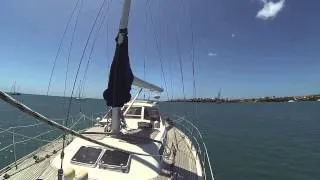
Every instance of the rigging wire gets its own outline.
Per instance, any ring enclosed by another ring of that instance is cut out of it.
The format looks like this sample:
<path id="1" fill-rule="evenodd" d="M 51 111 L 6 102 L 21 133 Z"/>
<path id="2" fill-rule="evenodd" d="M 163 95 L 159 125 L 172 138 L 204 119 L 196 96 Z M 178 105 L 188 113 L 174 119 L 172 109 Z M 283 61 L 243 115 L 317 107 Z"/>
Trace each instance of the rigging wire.
<path id="1" fill-rule="evenodd" d="M 180 72 L 181 80 L 182 89 L 183 99 L 186 99 L 185 87 L 184 76 L 183 69 L 182 58 L 181 45 L 180 47 L 179 30 L 180 30 L 179 27 L 180 27 L 178 22 L 179 22 L 179 20 L 177 19 L 173 19 L 171 20 L 176 20 L 173 22 L 170 23 L 172 24 L 176 24 L 176 28 L 172 28 L 175 30 L 173 35 L 175 38 L 176 43 L 176 47 L 178 59 L 177 59 L 179 64 L 179 68 Z M 171 11 L 177 11 L 173 8 L 177 5 L 176 4 L 172 4 L 171 5 L 172 1 L 169 1 L 169 7 L 172 7 Z M 171 89 L 173 95 L 173 90 L 172 83 L 173 85 L 172 78 L 171 79 Z M 169 64 L 169 70 L 172 77 L 172 75 L 171 66 Z M 172 94 L 172 98 L 173 100 L 173 96 Z M 174 15 L 173 17 L 175 17 Z"/>
<path id="2" fill-rule="evenodd" d="M 170 83 L 171 95 L 171 100 L 173 100 L 173 80 L 172 76 L 173 78 L 172 67 L 169 63 L 169 73 L 171 77 L 170 79 Z"/>
<path id="3" fill-rule="evenodd" d="M 101 30 L 106 18 L 108 14 L 109 13 L 105 13 L 109 11 L 110 3 L 112 3 L 112 0 L 109 0 L 111 1 L 107 4 L 106 11 L 103 11 L 103 13 L 100 23 L 99 27 L 98 27 L 94 36 L 93 45 L 92 43 L 91 49 L 90 51 L 88 60 L 86 64 L 84 75 L 82 81 L 82 85 L 81 89 L 82 89 L 81 91 L 83 94 L 84 90 L 84 89 L 87 77 L 89 65 L 90 65 L 91 60 L 97 40 L 99 36 L 100 30 Z"/>
<path id="4" fill-rule="evenodd" d="M 81 0 L 80 7 L 77 13 L 74 27 L 73 28 L 71 40 L 69 48 L 68 52 L 69 51 L 67 59 L 66 71 L 65 76 L 64 93 L 64 97 L 66 96 L 67 82 L 69 67 L 71 54 L 73 46 L 74 38 L 75 38 L 75 34 L 78 23 L 79 16 L 82 8 L 83 0 Z"/>
<path id="5" fill-rule="evenodd" d="M 108 58 L 109 52 L 108 46 L 109 38 L 109 23 L 106 23 L 106 40 L 107 44 L 106 53 L 108 69 L 112 68 L 111 67 L 111 63 L 113 63 L 107 59 L 110 59 Z M 106 75 L 107 79 L 106 77 L 107 81 L 106 84 L 108 84 L 108 81 L 109 71 L 107 71 L 107 77 Z M 105 18 L 107 18 L 106 21 L 108 21 L 108 16 Z"/>
<path id="6" fill-rule="evenodd" d="M 180 72 L 181 76 L 182 88 L 183 94 L 183 98 L 186 99 L 185 88 L 184 80 L 183 71 L 182 62 L 182 58 L 180 46 L 180 43 L 178 35 L 178 26 L 177 24 L 176 34 L 175 38 L 176 36 L 177 46 L 178 56 L 180 57 L 178 57 Z"/>
<path id="7" fill-rule="evenodd" d="M 156 35 L 155 31 L 153 31 L 153 35 L 155 40 L 156 45 L 158 54 L 161 67 L 162 76 L 163 78 L 166 92 L 167 98 L 169 101 L 169 96 L 168 91 L 167 84 L 164 71 L 163 58 L 161 48 L 161 42 L 160 44 Z M 151 22 L 155 25 L 153 18 L 152 13 L 150 13 L 150 18 Z M 151 12 L 150 7 L 149 5 L 149 12 Z"/>
<path id="8" fill-rule="evenodd" d="M 173 99 L 173 84 L 172 71 L 170 63 L 168 63 L 169 77 L 170 82 L 167 83 L 170 83 L 171 97 L 171 99 Z M 165 34 L 164 38 L 169 37 L 167 36 L 168 34 L 168 24 L 170 23 L 166 23 L 169 21 L 165 21 L 165 23 L 160 27 L 163 27 L 162 32 L 164 36 Z M 163 15 L 166 15 L 168 12 L 164 10 L 168 10 L 164 8 L 164 5 L 158 6 L 163 7 L 159 9 Z M 171 1 L 170 0 L 166 2 L 163 3 L 166 4 L 171 4 Z M 170 98 L 170 97 L 168 97 L 168 101 Z M 168 90 L 169 92 L 169 88 L 168 86 Z M 171 7 L 173 6 L 168 5 Z M 167 19 L 170 20 L 170 18 Z M 162 53 L 165 54 L 167 53 Z"/>
<path id="9" fill-rule="evenodd" d="M 191 59 L 192 57 L 192 69 L 193 85 L 193 97 L 195 100 L 196 96 L 196 85 L 195 68 L 195 39 L 193 23 L 192 12 L 192 8 L 190 4 L 189 9 L 190 22 L 191 36 L 191 42 L 192 54 Z M 196 101 L 194 104 L 195 116 L 195 120 L 192 122 L 195 122 L 198 118 L 198 106 Z M 193 117 L 192 119 L 194 119 Z"/>
<path id="10" fill-rule="evenodd" d="M 70 99 L 69 97 L 69 102 L 67 114 L 67 118 L 65 122 L 64 120 L 64 126 L 68 126 L 67 125 L 69 119 L 71 107 L 72 98 L 74 91 L 77 80 L 79 73 L 84 57 L 86 51 L 90 40 L 94 29 L 97 23 L 99 16 L 100 16 L 104 5 L 106 4 L 107 0 L 103 0 L 103 2 L 100 7 L 97 16 L 96 16 L 93 24 L 90 31 L 87 39 L 86 42 L 84 49 L 83 49 L 79 64 L 78 65 L 77 72 L 76 70 L 76 75 L 74 80 L 72 89 Z M 64 151 L 65 145 L 66 133 L 64 133 L 63 138 L 63 146 L 61 154 L 62 159 L 61 162 L 61 168 L 62 170 L 63 161 Z"/>
<path id="11" fill-rule="evenodd" d="M 145 4 L 146 13 L 145 14 L 145 28 L 144 26 L 145 31 L 145 35 L 147 35 L 148 29 L 147 30 L 148 25 L 147 27 L 148 17 L 148 13 L 147 9 L 149 5 L 149 1 L 147 0 Z M 146 57 L 147 51 L 146 51 L 145 51 L 143 59 L 144 63 L 143 61 L 143 70 L 144 68 L 143 76 L 144 76 L 143 78 L 146 82 Z M 144 43 L 144 49 L 146 50 L 147 48 L 147 38 L 143 39 L 145 40 Z M 144 90 L 142 91 L 144 92 L 143 99 L 145 99 L 146 95 L 146 91 Z"/>
<path id="12" fill-rule="evenodd" d="M 196 75 L 195 68 L 195 46 L 194 48 L 195 40 L 194 30 L 193 23 L 192 10 L 191 3 L 188 8 L 186 6 L 183 0 L 181 0 L 181 3 L 183 8 L 189 16 L 189 20 L 190 27 L 189 27 L 191 31 L 191 54 L 192 72 L 192 79 L 193 95 L 193 99 L 196 100 L 196 80 L 195 73 Z M 198 118 L 198 105 L 196 101 L 193 103 L 194 107 L 194 113 L 193 111 L 194 116 L 195 117 L 191 118 L 193 123 L 195 123 Z"/>
<path id="13" fill-rule="evenodd" d="M 167 65 L 169 66 L 168 70 L 169 68 L 170 84 L 171 96 L 171 100 L 173 100 L 173 78 L 172 67 L 170 63 Z M 167 35 L 168 33 L 168 24 L 170 24 L 170 22 L 166 21 L 167 22 L 169 23 L 165 23 L 164 26 L 165 33 L 163 33 Z M 164 4 L 169 4 L 169 7 L 175 7 L 171 5 L 173 4 L 170 4 L 173 2 L 170 0 Z M 163 14 L 167 14 L 164 12 L 163 11 Z M 161 9 L 164 11 L 164 9 L 164 8 Z M 171 20 L 169 17 L 168 20 Z M 171 23 L 172 25 L 172 22 Z"/>
<path id="14" fill-rule="evenodd" d="M 50 89 L 53 75 L 57 60 L 60 54 L 65 36 L 67 32 L 67 30 L 68 30 L 71 23 L 72 17 L 73 17 L 76 10 L 80 1 L 81 0 L 77 0 L 77 1 L 68 20 L 65 28 L 61 39 L 59 44 L 58 48 L 54 61 L 50 76 L 49 81 L 49 82 L 46 94 L 48 97 Z"/>
<path id="15" fill-rule="evenodd" d="M 80 70 L 84 57 L 85 54 L 90 40 L 93 33 L 93 31 L 96 26 L 98 20 L 101 15 L 102 10 L 105 5 L 107 1 L 108 0 L 104 0 L 101 6 L 100 7 L 99 11 L 96 17 L 95 18 L 94 22 L 92 26 L 87 39 L 86 42 L 84 49 L 83 49 L 79 64 L 78 65 L 77 71 L 76 74 L 74 81 L 72 90 L 71 95 L 69 100 L 69 104 L 67 116 L 67 121 L 70 115 L 70 111 L 72 98 L 74 91 L 74 90 L 76 83 Z"/>
<path id="16" fill-rule="evenodd" d="M 106 53 L 105 55 L 108 69 L 112 68 L 111 67 L 111 63 L 113 63 L 107 59 L 110 59 L 108 58 L 109 52 L 109 48 L 108 50 L 109 44 L 108 45 L 109 39 L 109 23 L 106 23 L 106 43 L 107 41 L 106 45 L 107 45 L 106 49 Z M 107 80 L 106 84 L 108 84 L 109 71 L 106 71 L 107 75 L 106 73 L 106 80 Z M 110 16 L 106 16 L 106 22 L 108 22 L 108 17 Z M 108 6 L 110 6 L 111 3 L 112 5 L 112 0 L 111 0 Z"/>

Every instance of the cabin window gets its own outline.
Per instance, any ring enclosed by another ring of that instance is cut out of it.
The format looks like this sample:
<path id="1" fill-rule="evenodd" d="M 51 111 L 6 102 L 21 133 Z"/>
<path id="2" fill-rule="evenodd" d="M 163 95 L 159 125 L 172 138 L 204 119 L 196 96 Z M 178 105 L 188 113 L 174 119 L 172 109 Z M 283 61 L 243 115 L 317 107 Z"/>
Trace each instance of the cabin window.
<path id="1" fill-rule="evenodd" d="M 141 112 L 142 108 L 140 107 L 131 107 L 126 114 L 126 116 L 124 117 L 129 118 L 133 118 L 140 119 L 141 117 Z"/>
<path id="2" fill-rule="evenodd" d="M 91 147 L 81 146 L 80 148 L 75 155 L 71 159 L 73 163 L 78 163 L 91 165 L 95 165 L 102 151 L 103 150 L 99 148 Z"/>
<path id="3" fill-rule="evenodd" d="M 160 117 L 159 112 L 157 108 L 147 107 L 145 107 L 144 110 L 144 119 L 154 121 L 160 121 Z"/>

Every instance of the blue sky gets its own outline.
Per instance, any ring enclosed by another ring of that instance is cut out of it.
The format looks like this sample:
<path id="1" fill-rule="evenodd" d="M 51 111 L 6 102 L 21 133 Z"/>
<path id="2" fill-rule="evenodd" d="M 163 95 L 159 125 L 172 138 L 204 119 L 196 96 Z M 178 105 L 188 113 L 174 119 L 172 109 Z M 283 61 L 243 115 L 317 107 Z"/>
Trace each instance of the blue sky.
<path id="1" fill-rule="evenodd" d="M 223 97 L 245 97 L 299 95 L 315 93 L 320 93 L 320 26 L 319 22 L 320 13 L 318 9 L 320 2 L 316 0 L 303 1 L 299 0 L 274 1 L 262 0 L 146 0 L 133 0 L 130 17 L 129 28 L 129 49 L 131 65 L 135 75 L 144 79 L 143 63 L 146 59 L 146 79 L 165 88 L 160 62 L 162 60 L 169 97 L 183 97 L 181 78 L 178 61 L 181 56 L 183 63 L 183 72 L 187 97 L 193 97 L 192 78 L 192 48 L 194 52 L 197 97 L 215 97 L 221 88 Z M 28 93 L 42 94 L 46 93 L 52 66 L 66 24 L 76 0 L 50 0 L 46 1 L 36 0 L 21 1 L 17 0 L 3 0 L 0 7 L 0 62 L 0 89 L 10 90 L 12 84 L 15 80 L 21 92 Z M 114 39 L 118 28 L 122 2 L 118 0 L 109 0 L 104 9 L 106 17 L 97 35 L 97 39 L 91 59 L 83 94 L 87 97 L 102 97 L 102 93 L 107 85 L 109 66 L 111 62 L 114 50 Z M 87 37 L 102 0 L 83 0 L 76 31 L 74 45 L 71 52 L 70 67 L 68 75 L 67 96 L 70 94 L 77 66 Z M 69 47 L 72 35 L 72 27 L 67 32 L 55 70 L 49 94 L 54 95 L 63 95 L 66 67 Z M 93 41 L 91 40 L 87 51 L 84 57 L 77 85 L 83 77 L 85 67 Z M 74 16 L 70 27 L 74 26 Z M 192 45 L 192 33 L 195 39 Z M 165 91 L 161 97 L 167 97 Z"/>

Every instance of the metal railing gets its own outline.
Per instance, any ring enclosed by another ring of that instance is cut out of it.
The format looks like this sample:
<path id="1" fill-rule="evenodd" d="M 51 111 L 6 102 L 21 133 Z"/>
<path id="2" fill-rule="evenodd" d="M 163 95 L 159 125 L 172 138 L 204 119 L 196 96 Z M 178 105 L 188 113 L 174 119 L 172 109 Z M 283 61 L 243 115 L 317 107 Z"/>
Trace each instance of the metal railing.
<path id="1" fill-rule="evenodd" d="M 214 180 L 214 176 L 212 168 L 211 163 L 206 144 L 203 139 L 203 137 L 201 133 L 197 127 L 189 120 L 184 117 L 176 115 L 173 115 L 170 119 L 180 131 L 182 131 L 185 135 L 189 137 L 190 141 L 192 141 L 192 148 L 195 150 L 200 161 L 201 166 L 204 179 L 207 179 L 207 175 L 208 176 L 213 180 Z M 208 167 L 208 171 L 207 173 L 207 169 Z"/>
<path id="2" fill-rule="evenodd" d="M 34 136 L 30 136 L 22 134 L 23 133 L 18 133 L 19 130 L 24 129 L 28 129 L 33 127 L 42 126 L 48 126 L 47 124 L 41 123 L 19 126 L 8 127 L 5 129 L 0 127 L 0 135 L 7 133 L 9 137 L 4 139 L 9 139 L 11 134 L 12 139 L 12 143 L 7 145 L 3 147 L 0 146 L 0 153 L 7 152 L 11 147 L 10 153 L 13 153 L 13 159 L 9 165 L 4 165 L 4 169 L 0 169 L 0 174 L 4 173 L 8 169 L 14 168 L 18 169 L 19 164 L 20 164 L 26 159 L 44 150 L 41 148 L 62 138 L 62 133 L 58 133 L 52 138 L 46 139 L 41 137 L 45 136 L 54 131 L 58 131 L 58 129 L 52 129 L 41 133 Z M 71 121 L 69 128 L 74 128 L 82 122 L 86 121 L 90 123 L 78 128 L 78 130 L 83 130 L 88 128 L 88 126 L 92 126 L 96 120 L 92 118 L 103 113 L 96 113 L 89 117 L 82 113 L 77 114 L 79 115 L 73 116 L 69 117 L 70 123 Z M 20 159 L 17 155 L 19 151 L 16 146 L 23 143 L 25 144 L 30 141 L 35 141 L 44 143 L 46 144 L 39 144 L 39 148 L 32 152 L 20 152 L 21 157 Z M 60 119 L 54 119 L 54 120 L 62 123 L 67 118 L 62 118 Z M 60 149 L 53 149 L 57 151 Z"/>

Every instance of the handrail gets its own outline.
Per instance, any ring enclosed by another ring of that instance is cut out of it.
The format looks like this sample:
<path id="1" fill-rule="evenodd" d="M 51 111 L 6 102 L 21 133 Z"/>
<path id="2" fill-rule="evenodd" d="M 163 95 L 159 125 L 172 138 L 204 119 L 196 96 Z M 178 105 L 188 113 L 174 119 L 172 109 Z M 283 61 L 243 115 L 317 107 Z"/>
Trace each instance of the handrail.
<path id="1" fill-rule="evenodd" d="M 44 135 L 54 131 L 58 129 L 53 129 L 48 131 L 47 131 L 38 135 L 28 139 L 16 142 L 16 144 L 21 144 L 19 143 L 27 142 L 31 140 L 32 140 Z M 52 142 L 50 141 L 40 139 L 37 140 L 45 142 Z"/>
<path id="2" fill-rule="evenodd" d="M 14 132 L 9 130 L 9 128 L 5 130 L 1 128 L 0 129 L 0 130 L 4 130 L 1 132 L 7 132 L 11 134 L 15 133 L 13 134 L 26 138 L 30 139 L 35 138 L 37 140 L 41 141 L 45 141 L 47 140 L 38 139 L 34 137 L 27 136 L 19 133 Z"/>
<path id="3" fill-rule="evenodd" d="M 193 123 L 188 120 L 185 121 L 187 122 L 192 126 L 195 128 L 199 135 L 203 144 L 204 148 L 206 152 L 205 153 L 207 157 L 208 163 L 209 166 L 212 179 L 213 179 L 213 175 L 212 170 L 210 159 L 208 155 L 207 148 L 202 136 L 202 135 L 199 130 Z"/>
<path id="4" fill-rule="evenodd" d="M 206 159 L 207 160 L 209 167 L 211 178 L 214 179 L 212 168 L 210 159 L 207 148 L 206 144 L 203 139 L 202 135 L 199 130 L 193 123 L 188 120 L 186 120 L 187 123 L 188 121 L 190 125 L 193 126 L 198 133 L 198 134 L 200 137 L 200 139 L 203 145 L 205 152 L 205 154 L 203 154 L 207 157 L 205 158 L 204 159 L 204 164 Z"/>
<path id="5" fill-rule="evenodd" d="M 32 127 L 40 125 L 43 125 L 43 123 L 39 123 L 35 124 L 28 125 L 18 126 L 13 126 L 9 127 L 5 130 L 2 130 L 0 133 L 0 134 L 6 132 L 8 132 L 8 130 L 13 129 L 21 128 Z"/>
<path id="6" fill-rule="evenodd" d="M 190 126 L 191 124 L 192 129 L 195 129 L 199 137 L 200 141 L 201 142 L 205 152 L 204 153 L 202 163 L 203 168 L 205 177 L 206 180 L 205 167 L 205 162 L 207 162 L 209 167 L 210 173 L 211 178 L 214 179 L 214 177 L 210 160 L 207 149 L 206 145 L 203 139 L 202 135 L 199 130 L 192 122 L 188 120 L 184 117 L 179 116 L 175 115 L 173 116 L 176 116 L 177 120 L 173 120 L 173 122 L 180 125 L 195 139 L 196 143 L 199 147 L 201 153 L 201 146 L 199 146 L 198 140 L 196 140 L 197 138 L 191 133 L 189 128 L 186 127 L 186 124 L 183 124 L 183 122 L 187 122 Z M 208 161 L 205 161 L 206 160 Z"/>
<path id="7" fill-rule="evenodd" d="M 16 142 L 16 144 L 17 144 L 29 141 L 30 140 L 36 140 L 46 142 L 48 143 L 53 141 L 51 141 L 37 138 L 39 137 L 54 131 L 58 129 L 53 129 L 37 135 L 33 137 L 27 136 L 19 133 L 13 132 L 15 131 L 10 131 L 10 129 L 14 129 L 24 127 L 34 127 L 31 125 L 27 126 L 18 126 L 10 127 L 6 129 L 0 128 L 0 130 L 3 130 L 0 133 L 8 132 L 9 133 L 20 136 L 28 139 Z M 70 128 L 73 128 L 82 118 L 86 118 L 89 119 L 88 117 L 83 114 L 81 114 L 81 115 L 76 122 L 71 125 Z M 14 144 L 11 144 L 1 149 L 0 148 L 0 152 L 12 146 Z M 40 125 L 47 125 L 42 123 L 41 123 L 37 123 Z"/>
<path id="8" fill-rule="evenodd" d="M 204 179 L 208 179 L 206 177 L 206 170 L 205 163 L 206 165 L 205 161 L 206 162 L 205 160 L 206 156 L 202 155 L 202 149 L 200 145 L 197 141 L 196 139 L 198 139 L 190 133 L 192 132 L 186 128 L 184 124 L 180 123 L 176 123 L 180 125 L 181 125 L 182 129 L 183 127 L 182 132 L 183 130 L 187 130 L 187 131 L 189 135 L 187 135 L 191 137 L 195 140 L 196 140 L 197 147 L 194 149 L 197 149 L 197 155 L 199 156 L 202 169 L 204 177 Z"/>
<path id="9" fill-rule="evenodd" d="M 16 144 L 15 139 L 15 135 L 13 130 L 12 138 L 14 150 L 13 149 L 14 156 L 15 168 L 18 169 L 17 163 L 16 150 L 16 145 L 15 147 Z"/>
<path id="10" fill-rule="evenodd" d="M 13 129 L 24 128 L 37 126 L 42 125 L 47 125 L 43 123 L 37 123 L 35 124 L 23 125 L 17 126 L 13 126 L 7 127 L 7 129 L 0 128 L 1 132 L 0 130 L 0 134 L 6 132 L 8 132 L 8 130 Z M 57 118 L 52 120 L 59 121 L 63 121 L 66 119 L 64 118 Z M 74 116 L 70 116 L 71 119 L 77 117 L 78 115 Z M 99 113 L 94 113 L 94 115 L 97 114 Z M 78 114 L 82 114 L 81 112 Z M 100 114 L 103 113 L 102 111 Z"/>
<path id="11" fill-rule="evenodd" d="M 38 123 L 36 124 L 20 126 L 15 126 L 9 127 L 6 129 L 0 128 L 1 132 L 0 133 L 2 133 L 6 132 L 10 134 L 12 134 L 12 143 L 0 149 L 0 152 L 5 150 L 13 146 L 14 160 L 14 166 L 17 168 L 19 164 L 18 161 L 23 161 L 24 158 L 17 160 L 16 152 L 17 152 L 16 144 L 20 144 L 31 140 L 41 141 L 49 144 L 61 138 L 61 135 L 60 135 L 52 140 L 39 139 L 41 138 L 38 138 L 59 129 L 52 129 L 48 131 L 44 132 L 32 137 L 28 136 L 15 132 L 15 129 L 20 128 L 28 128 L 40 125 L 47 125 L 43 123 Z M 76 126 L 82 120 L 89 120 L 93 121 L 94 120 L 88 117 L 84 114 L 83 113 L 79 113 L 78 116 L 73 116 L 79 118 L 71 124 L 69 128 L 72 128 Z M 19 137 L 27 138 L 25 139 L 20 141 L 16 141 L 15 137 L 17 136 L 21 136 Z M 28 155 L 26 156 L 32 155 L 32 153 Z M 2 173 L 2 171 L 4 169 L 0 169 Z M 42 148 L 40 147 L 38 150 L 39 150 Z"/>
<path id="12" fill-rule="evenodd" d="M 186 130 L 189 134 L 189 135 L 193 137 L 194 140 L 196 140 L 197 146 L 198 144 L 197 148 L 198 146 L 197 150 L 198 148 L 197 154 L 200 158 L 200 162 L 202 167 L 202 169 L 204 173 L 203 173 L 205 178 L 203 179 L 206 179 L 205 162 L 205 157 L 202 156 L 202 152 L 200 144 L 198 143 L 196 139 L 198 139 L 194 136 L 193 136 L 191 130 L 190 130 L 187 128 L 186 127 L 183 123 L 179 122 L 175 123 L 181 125 L 182 128 Z"/>

